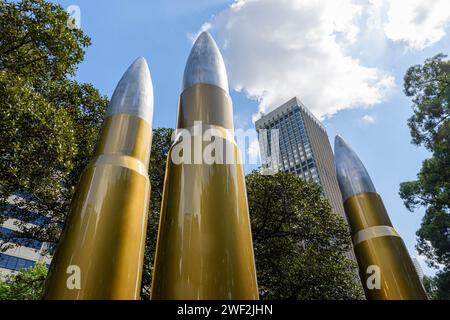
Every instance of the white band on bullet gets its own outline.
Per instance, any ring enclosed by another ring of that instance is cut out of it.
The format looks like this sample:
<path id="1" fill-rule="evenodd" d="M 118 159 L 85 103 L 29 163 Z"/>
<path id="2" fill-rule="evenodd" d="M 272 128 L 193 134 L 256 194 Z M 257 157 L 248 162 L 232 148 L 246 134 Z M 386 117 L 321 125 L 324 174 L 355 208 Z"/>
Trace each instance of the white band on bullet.
<path id="1" fill-rule="evenodd" d="M 208 124 L 206 125 L 199 121 L 200 122 L 195 122 L 194 126 L 186 128 L 179 128 L 175 129 L 175 137 L 174 141 L 178 140 L 179 136 L 184 132 L 188 132 L 192 137 L 198 134 L 204 137 L 206 130 L 210 136 L 215 136 L 235 142 L 234 130 L 227 129 L 221 126 Z"/>
<path id="2" fill-rule="evenodd" d="M 388 236 L 400 237 L 400 236 L 394 228 L 389 226 L 373 226 L 375 227 L 370 227 L 362 230 L 357 233 L 356 234 L 353 239 L 353 243 L 355 246 L 363 242 L 374 238 Z"/>
<path id="3" fill-rule="evenodd" d="M 139 160 L 133 157 L 120 155 L 108 154 L 102 154 L 95 159 L 95 161 L 90 164 L 89 167 L 93 167 L 101 165 L 108 165 L 118 167 L 122 167 L 127 169 L 132 170 L 140 174 L 145 177 L 149 176 L 148 175 L 148 168 Z"/>

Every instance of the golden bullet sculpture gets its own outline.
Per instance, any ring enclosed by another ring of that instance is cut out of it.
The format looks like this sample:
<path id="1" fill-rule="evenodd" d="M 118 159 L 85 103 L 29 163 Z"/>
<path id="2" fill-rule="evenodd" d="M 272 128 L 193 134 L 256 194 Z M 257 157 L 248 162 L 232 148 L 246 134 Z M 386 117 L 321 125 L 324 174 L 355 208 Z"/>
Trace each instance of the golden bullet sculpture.
<path id="1" fill-rule="evenodd" d="M 179 100 L 177 134 L 169 153 L 161 212 L 151 295 L 151 299 L 186 299 L 190 300 L 205 299 L 258 299 L 258 292 L 245 183 L 243 168 L 238 147 L 234 140 L 234 132 L 232 103 L 228 91 L 228 81 L 225 66 L 218 47 L 209 33 L 203 32 L 195 42 L 186 65 L 183 82 L 183 91 Z M 212 153 L 214 162 L 207 158 L 212 145 L 218 146 Z"/>
<path id="2" fill-rule="evenodd" d="M 367 300 L 425 300 L 427 296 L 404 242 L 393 226 L 380 196 L 377 192 L 368 173 L 360 159 L 343 138 L 337 136 L 335 140 L 335 151 L 337 175 L 346 213 L 350 226 L 356 256 Z"/>
<path id="3" fill-rule="evenodd" d="M 147 63 L 141 56 L 132 64 L 123 76 L 116 88 L 108 108 L 95 150 L 93 159 L 84 170 L 79 181 L 57 250 L 52 261 L 45 286 L 44 299 L 84 300 L 111 299 L 139 299 L 150 193 L 150 184 L 148 174 L 152 136 L 153 100 L 153 87 Z"/>

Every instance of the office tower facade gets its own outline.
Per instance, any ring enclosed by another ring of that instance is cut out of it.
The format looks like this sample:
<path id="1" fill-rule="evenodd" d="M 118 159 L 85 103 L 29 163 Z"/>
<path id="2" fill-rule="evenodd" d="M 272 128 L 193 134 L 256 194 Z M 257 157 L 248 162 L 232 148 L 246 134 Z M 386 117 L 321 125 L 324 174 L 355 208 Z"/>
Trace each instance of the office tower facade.
<path id="1" fill-rule="evenodd" d="M 340 215 L 346 220 L 342 199 L 336 176 L 334 157 L 326 129 L 320 121 L 295 97 L 271 112 L 265 115 L 255 123 L 260 141 L 260 146 L 263 168 L 275 171 L 291 172 L 307 180 L 312 180 L 321 185 L 325 196 L 329 201 L 334 212 Z"/>
<path id="2" fill-rule="evenodd" d="M 411 259 L 413 263 L 418 276 L 422 283 L 423 283 L 424 276 L 424 272 L 420 264 L 419 260 L 415 257 Z"/>
<path id="3" fill-rule="evenodd" d="M 0 212 L 0 216 L 2 216 L 4 221 L 0 226 L 0 279 L 10 274 L 14 274 L 23 269 L 33 267 L 37 261 L 41 261 L 48 266 L 51 261 L 51 253 L 53 249 L 46 243 L 35 240 L 29 241 L 31 240 L 22 239 L 14 236 L 14 231 L 18 231 L 18 224 L 20 221 L 15 216 L 8 214 L 9 209 L 4 212 Z M 45 218 L 37 214 L 29 212 L 30 217 L 28 225 L 30 227 L 43 224 L 45 223 Z M 14 206 L 14 202 L 12 200 L 9 206 Z"/>

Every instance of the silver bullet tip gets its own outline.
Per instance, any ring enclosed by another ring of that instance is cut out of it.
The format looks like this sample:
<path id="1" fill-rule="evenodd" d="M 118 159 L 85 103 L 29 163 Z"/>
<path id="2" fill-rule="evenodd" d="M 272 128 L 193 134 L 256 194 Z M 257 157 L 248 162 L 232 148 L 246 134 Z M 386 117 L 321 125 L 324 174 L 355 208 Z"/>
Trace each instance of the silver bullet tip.
<path id="1" fill-rule="evenodd" d="M 357 155 L 345 140 L 338 134 L 335 139 L 335 157 L 337 177 L 343 200 L 344 201 L 354 195 L 365 192 L 377 192 L 366 169 Z"/>
<path id="2" fill-rule="evenodd" d="M 227 74 L 223 58 L 216 43 L 208 31 L 204 31 L 197 38 L 192 48 L 185 68 L 182 86 L 182 91 L 196 84 L 208 84 L 220 87 L 228 93 L 229 91 Z"/>
<path id="3" fill-rule="evenodd" d="M 106 113 L 106 117 L 110 116 L 114 114 L 123 113 L 130 114 L 141 118 L 146 121 L 151 125 L 153 117 L 153 87 L 150 73 L 146 59 L 141 56 L 134 61 L 124 74 L 118 84 L 115 90 Z"/>

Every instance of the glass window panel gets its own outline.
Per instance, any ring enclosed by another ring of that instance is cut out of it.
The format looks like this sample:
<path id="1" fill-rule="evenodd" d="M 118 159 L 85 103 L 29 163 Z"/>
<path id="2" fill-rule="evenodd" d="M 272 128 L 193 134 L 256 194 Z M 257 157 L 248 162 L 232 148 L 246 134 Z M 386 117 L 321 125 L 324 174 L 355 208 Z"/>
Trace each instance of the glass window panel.
<path id="1" fill-rule="evenodd" d="M 15 257 L 11 257 L 11 255 L 8 259 L 7 263 L 6 268 L 11 270 L 15 270 L 17 262 L 17 258 Z"/>
<path id="2" fill-rule="evenodd" d="M 20 270 L 26 267 L 26 260 L 22 259 L 18 259 L 18 261 L 16 267 L 17 270 Z"/>
<path id="3" fill-rule="evenodd" d="M 7 264 L 8 256 L 4 255 L 5 254 L 0 254 L 0 267 L 5 268 Z"/>

